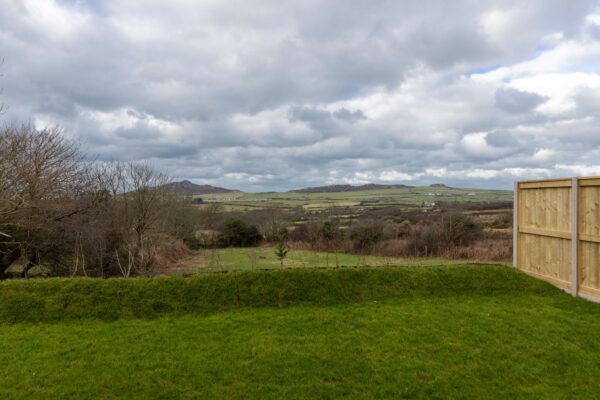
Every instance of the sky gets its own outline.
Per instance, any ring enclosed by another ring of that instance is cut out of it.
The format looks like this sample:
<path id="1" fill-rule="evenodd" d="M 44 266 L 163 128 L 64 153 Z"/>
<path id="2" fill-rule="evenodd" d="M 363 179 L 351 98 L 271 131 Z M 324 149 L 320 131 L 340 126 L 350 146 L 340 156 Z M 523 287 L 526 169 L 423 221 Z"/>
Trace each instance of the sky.
<path id="1" fill-rule="evenodd" d="M 106 0 L 0 0 L 0 55 L 3 59 L 0 102 L 9 108 L 0 118 L 2 124 L 34 123 L 36 127 L 59 126 L 66 136 L 80 142 L 88 157 L 95 160 L 146 160 L 178 179 L 250 191 L 286 190 L 308 186 L 367 183 L 425 185 L 437 182 L 462 187 L 511 189 L 515 180 L 582 175 L 600 175 L 600 1 L 557 0 L 451 1 L 344 1 Z"/>

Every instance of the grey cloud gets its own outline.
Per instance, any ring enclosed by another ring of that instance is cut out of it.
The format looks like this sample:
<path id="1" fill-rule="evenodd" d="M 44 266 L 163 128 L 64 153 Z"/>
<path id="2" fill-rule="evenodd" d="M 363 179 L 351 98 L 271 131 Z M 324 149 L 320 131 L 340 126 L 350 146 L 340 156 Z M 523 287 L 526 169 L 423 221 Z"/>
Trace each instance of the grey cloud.
<path id="1" fill-rule="evenodd" d="M 510 113 L 525 113 L 529 112 L 546 101 L 547 98 L 534 93 L 520 91 L 512 88 L 502 88 L 497 90 L 496 89 L 495 98 L 496 105 L 503 110 Z"/>
<path id="2" fill-rule="evenodd" d="M 294 122 L 297 121 L 301 121 L 311 123 L 323 121 L 327 120 L 331 118 L 331 114 L 329 111 L 305 106 L 295 106 L 290 108 L 290 121 Z"/>
<path id="3" fill-rule="evenodd" d="M 515 148 L 518 147 L 519 143 L 511 133 L 506 131 L 495 131 L 487 134 L 486 139 L 487 143 L 493 146 L 498 147 L 511 147 Z"/>
<path id="4" fill-rule="evenodd" d="M 574 98 L 576 105 L 577 112 L 582 116 L 591 115 L 596 118 L 600 118 L 600 94 L 598 89 L 586 88 L 580 88 L 577 92 Z"/>
<path id="5" fill-rule="evenodd" d="M 342 109 L 336 110 L 333 114 L 333 116 L 339 119 L 344 120 L 351 122 L 354 122 L 358 120 L 365 119 L 367 118 L 362 110 L 356 110 L 352 111 L 345 108 L 340 108 Z"/>
<path id="6" fill-rule="evenodd" d="M 193 2 L 135 1 L 130 0 L 19 2 L 0 0 L 0 56 L 6 59 L 0 84 L 5 90 L 0 100 L 10 106 L 4 121 L 30 119 L 40 124 L 60 124 L 70 137 L 80 137 L 90 156 L 105 159 L 150 159 L 177 176 L 246 189 L 267 190 L 322 183 L 326 179 L 350 177 L 367 172 L 376 179 L 380 172 L 393 170 L 417 176 L 427 169 L 465 170 L 506 168 L 578 160 L 592 164 L 596 155 L 591 149 L 598 145 L 597 124 L 598 98 L 591 89 L 575 95 L 576 110 L 556 116 L 530 112 L 547 100 L 539 95 L 470 80 L 470 72 L 491 65 L 508 66 L 531 59 L 544 37 L 562 31 L 564 41 L 597 40 L 595 27 L 582 28 L 594 2 L 549 0 L 475 2 L 470 1 L 398 2 L 381 1 L 285 2 L 258 1 L 251 6 L 243 3 L 215 2 L 199 6 Z M 485 153 L 465 150 L 460 141 L 467 135 L 487 131 Z M 504 185 L 509 180 L 505 176 L 489 180 L 448 177 L 455 182 Z M 532 160 L 532 155 L 542 147 L 557 152 L 552 160 Z M 507 12 L 495 25 L 483 22 L 492 12 Z M 53 7 L 53 20 L 44 19 L 41 7 Z M 259 177 L 256 184 L 243 180 L 250 175 Z M 107 114 L 108 121 L 93 116 Z"/>
<path id="7" fill-rule="evenodd" d="M 367 118 L 362 110 L 350 110 L 343 107 L 332 112 L 326 110 L 308 106 L 294 106 L 290 108 L 289 114 L 290 116 L 290 121 L 294 122 L 297 121 L 301 121 L 311 123 L 320 122 L 332 119 L 333 118 L 349 122 L 353 122 Z"/>

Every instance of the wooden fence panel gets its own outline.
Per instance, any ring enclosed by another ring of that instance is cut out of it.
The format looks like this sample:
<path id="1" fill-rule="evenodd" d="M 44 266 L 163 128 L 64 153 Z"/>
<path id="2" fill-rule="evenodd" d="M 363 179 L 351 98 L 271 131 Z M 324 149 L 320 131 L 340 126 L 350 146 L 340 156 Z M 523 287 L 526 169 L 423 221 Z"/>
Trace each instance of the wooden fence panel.
<path id="1" fill-rule="evenodd" d="M 529 274 L 548 281 L 572 293 L 596 300 L 600 300 L 600 177 L 518 182 L 515 185 L 515 214 L 514 263 L 516 267 Z"/>
<path id="2" fill-rule="evenodd" d="M 572 277 L 571 252 L 571 215 L 570 200 L 571 192 L 570 181 L 564 180 L 556 181 L 530 182 L 519 184 L 518 202 L 519 230 L 519 268 L 532 275 L 549 281 L 565 289 L 570 289 Z"/>
<path id="3" fill-rule="evenodd" d="M 522 234 L 522 263 L 520 268 L 525 271 L 542 279 L 545 279 L 565 289 L 571 289 L 571 245 L 570 240 L 543 236 L 539 235 Z"/>
<path id="4" fill-rule="evenodd" d="M 579 289 L 582 294 L 593 296 L 600 296 L 600 179 L 580 179 L 579 216 L 579 237 L 580 241 L 579 274 Z"/>

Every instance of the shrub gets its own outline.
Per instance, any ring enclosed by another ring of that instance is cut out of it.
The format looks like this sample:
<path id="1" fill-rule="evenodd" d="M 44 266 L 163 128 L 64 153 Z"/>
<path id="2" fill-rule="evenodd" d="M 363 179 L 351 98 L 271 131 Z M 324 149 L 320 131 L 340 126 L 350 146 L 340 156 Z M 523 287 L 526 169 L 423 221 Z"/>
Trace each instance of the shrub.
<path id="1" fill-rule="evenodd" d="M 350 239 L 352 240 L 354 249 L 363 253 L 369 251 L 377 243 L 383 239 L 383 226 L 376 221 L 365 221 L 353 227 L 350 233 Z"/>
<path id="2" fill-rule="evenodd" d="M 425 256 L 440 255 L 458 247 L 463 247 L 468 246 L 481 238 L 483 232 L 481 226 L 475 219 L 467 215 L 454 213 L 441 216 L 441 218 L 419 226 L 412 230 L 409 236 L 408 242 L 406 247 L 417 256 Z"/>
<path id="3" fill-rule="evenodd" d="M 309 242 L 309 235 L 306 223 L 302 223 L 293 227 L 289 230 L 288 238 L 292 241 L 301 242 Z"/>
<path id="4" fill-rule="evenodd" d="M 289 248 L 285 242 L 281 241 L 277 245 L 275 252 L 276 257 L 279 259 L 281 267 L 283 268 L 284 263 L 284 259 L 286 258 L 289 251 Z"/>
<path id="5" fill-rule="evenodd" d="M 446 248 L 458 246 L 466 246 L 481 238 L 482 234 L 482 230 L 480 224 L 473 218 L 467 215 L 455 213 L 442 217 L 440 230 L 442 242 L 442 246 Z"/>
<path id="6" fill-rule="evenodd" d="M 221 236 L 221 244 L 225 246 L 245 247 L 254 246 L 260 243 L 262 238 L 256 226 L 249 224 L 241 218 L 234 217 L 227 220 L 224 227 L 223 233 Z"/>

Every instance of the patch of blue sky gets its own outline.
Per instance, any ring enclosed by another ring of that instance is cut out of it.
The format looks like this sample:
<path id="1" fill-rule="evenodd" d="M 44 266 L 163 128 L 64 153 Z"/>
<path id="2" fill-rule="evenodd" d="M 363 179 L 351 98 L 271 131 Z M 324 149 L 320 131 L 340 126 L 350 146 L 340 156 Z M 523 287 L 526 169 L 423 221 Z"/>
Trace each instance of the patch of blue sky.
<path id="1" fill-rule="evenodd" d="M 536 45 L 536 46 L 533 51 L 533 57 L 531 58 L 535 58 L 539 56 L 543 53 L 556 47 L 556 43 L 547 43 L 541 42 Z"/>
<path id="2" fill-rule="evenodd" d="M 501 64 L 497 64 L 495 65 L 487 66 L 479 68 L 474 69 L 470 71 L 469 70 L 469 75 L 485 74 L 489 72 L 493 71 L 501 67 Z"/>
<path id="3" fill-rule="evenodd" d="M 103 2 L 100 0 L 58 0 L 58 4 L 63 4 L 67 6 L 72 7 L 81 8 L 93 12 L 93 13 L 101 15 L 105 13 L 105 8 Z"/>
<path id="4" fill-rule="evenodd" d="M 600 63 L 596 63 L 598 64 L 578 64 L 569 66 L 569 67 L 566 72 L 578 72 L 590 74 L 600 74 Z"/>

